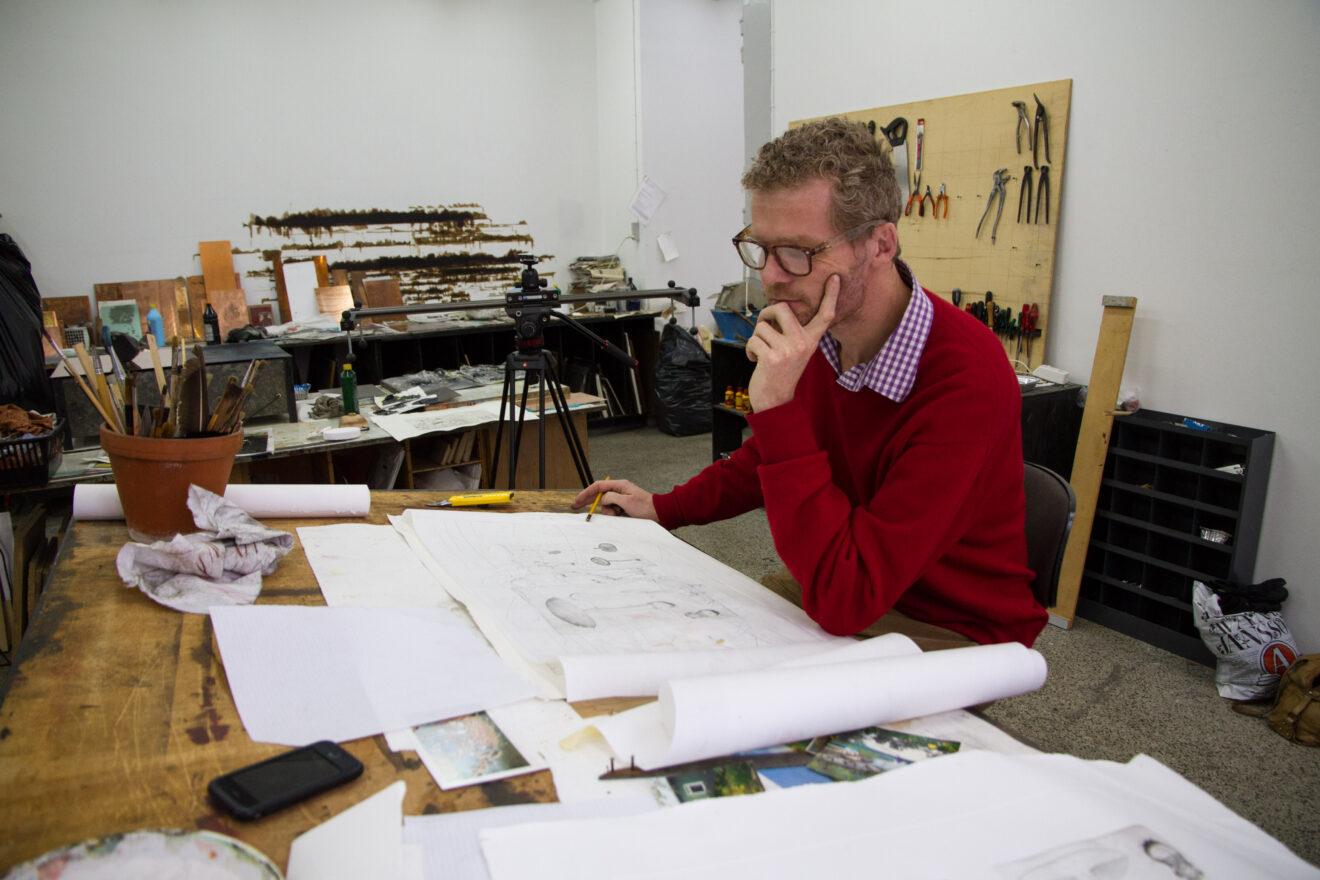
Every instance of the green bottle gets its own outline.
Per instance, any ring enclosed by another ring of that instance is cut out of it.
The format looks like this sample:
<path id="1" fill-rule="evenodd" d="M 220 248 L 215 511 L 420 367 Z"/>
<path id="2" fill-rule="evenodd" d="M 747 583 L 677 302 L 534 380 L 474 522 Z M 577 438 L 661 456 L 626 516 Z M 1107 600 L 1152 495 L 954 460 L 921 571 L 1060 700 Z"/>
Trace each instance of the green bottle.
<path id="1" fill-rule="evenodd" d="M 357 383 L 356 376 L 351 363 L 344 363 L 341 378 L 341 389 L 344 414 L 358 414 L 357 397 Z"/>

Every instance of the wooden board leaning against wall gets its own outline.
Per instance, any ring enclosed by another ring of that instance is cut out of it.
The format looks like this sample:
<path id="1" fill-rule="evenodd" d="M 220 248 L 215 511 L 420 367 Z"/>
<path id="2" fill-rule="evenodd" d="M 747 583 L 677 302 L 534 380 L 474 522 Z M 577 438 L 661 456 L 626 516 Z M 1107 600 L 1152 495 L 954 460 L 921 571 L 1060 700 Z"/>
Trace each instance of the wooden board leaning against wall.
<path id="1" fill-rule="evenodd" d="M 1071 96 L 1071 79 L 836 114 L 874 125 L 878 140 L 889 143 L 882 130 L 899 118 L 907 119 L 905 150 L 908 157 L 908 190 L 916 183 L 919 127 L 921 131 L 920 194 L 897 224 L 902 254 L 924 287 L 952 302 L 954 289 L 961 290 L 961 308 L 985 302 L 987 292 L 994 294 L 987 308 L 986 323 L 993 325 L 995 307 L 1005 310 L 1004 323 L 1011 329 L 997 333 L 1010 360 L 1018 363 L 1019 372 L 1028 372 L 1042 363 L 1048 330 Z M 1020 331 L 1013 339 L 1012 322 L 1021 322 L 1023 306 L 1036 307 L 1035 336 L 1029 339 Z M 1007 178 L 1002 195 L 991 202 L 996 172 L 1003 169 Z M 1036 132 L 1037 97 L 1045 109 L 1045 131 Z M 943 185 L 947 199 L 947 219 L 937 200 Z M 1022 102 L 1027 124 L 1022 123 L 1015 102 Z M 1024 187 L 1027 166 L 1031 166 L 1030 187 Z M 1048 178 L 1047 192 L 1042 195 L 1041 178 Z"/>

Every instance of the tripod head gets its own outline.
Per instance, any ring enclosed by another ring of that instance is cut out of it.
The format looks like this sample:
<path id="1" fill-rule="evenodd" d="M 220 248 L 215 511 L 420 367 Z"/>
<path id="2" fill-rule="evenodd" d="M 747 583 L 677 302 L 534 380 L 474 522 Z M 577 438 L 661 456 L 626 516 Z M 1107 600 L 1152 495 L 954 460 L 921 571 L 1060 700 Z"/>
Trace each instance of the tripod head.
<path id="1" fill-rule="evenodd" d="M 546 280 L 540 277 L 535 267 L 539 260 L 535 254 L 519 254 L 518 259 L 525 267 L 521 273 L 519 286 L 507 290 L 505 296 L 505 312 L 514 322 L 517 335 L 517 346 L 521 348 L 540 345 L 543 340 L 543 329 L 550 321 L 560 303 L 560 290 L 556 287 L 549 287 Z"/>

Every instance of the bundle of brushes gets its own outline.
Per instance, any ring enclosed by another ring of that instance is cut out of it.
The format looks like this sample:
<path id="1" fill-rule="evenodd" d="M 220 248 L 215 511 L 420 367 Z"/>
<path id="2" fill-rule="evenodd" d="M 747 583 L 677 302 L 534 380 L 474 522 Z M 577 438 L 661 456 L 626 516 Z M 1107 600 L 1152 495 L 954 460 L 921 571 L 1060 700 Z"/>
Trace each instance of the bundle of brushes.
<path id="1" fill-rule="evenodd" d="M 122 363 L 113 346 L 108 349 L 112 367 L 108 372 L 102 370 L 100 358 L 92 358 L 81 342 L 73 347 L 82 370 L 80 375 L 47 332 L 47 337 L 79 387 L 101 416 L 107 428 L 117 433 L 166 438 L 229 434 L 241 429 L 245 402 L 254 389 L 255 377 L 265 361 L 251 361 L 241 380 L 230 376 L 213 412 L 209 405 L 207 372 L 202 345 L 193 345 L 194 357 L 186 359 L 183 343 L 177 335 L 171 340 L 169 373 L 163 365 L 154 337 L 147 335 L 155 381 L 161 399 L 158 406 L 138 405 L 135 382 L 128 380 Z"/>

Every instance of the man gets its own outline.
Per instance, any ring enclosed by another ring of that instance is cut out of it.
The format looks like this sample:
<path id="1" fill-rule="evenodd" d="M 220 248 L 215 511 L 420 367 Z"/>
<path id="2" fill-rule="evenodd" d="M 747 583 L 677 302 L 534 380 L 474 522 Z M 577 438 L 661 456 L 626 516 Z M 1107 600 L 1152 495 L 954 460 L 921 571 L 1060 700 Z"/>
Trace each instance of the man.
<path id="1" fill-rule="evenodd" d="M 576 497 L 580 508 L 602 491 L 600 511 L 652 519 L 669 528 L 729 518 L 764 505 L 777 552 L 787 568 L 764 584 L 796 602 L 827 631 L 837 634 L 908 633 L 926 650 L 1015 640 L 1031 646 L 1048 617 L 1032 596 L 1026 562 L 1019 387 L 994 334 L 974 318 L 921 288 L 899 256 L 896 224 L 902 203 L 891 163 L 863 124 L 830 119 L 797 127 L 764 146 L 742 182 L 750 194 L 751 225 L 733 240 L 746 265 L 760 271 L 768 302 L 745 349 L 756 365 L 748 387 L 753 435 L 732 455 L 667 493 L 653 495 L 625 480 L 596 481 Z"/>

